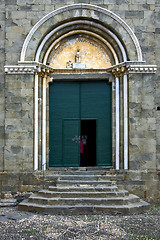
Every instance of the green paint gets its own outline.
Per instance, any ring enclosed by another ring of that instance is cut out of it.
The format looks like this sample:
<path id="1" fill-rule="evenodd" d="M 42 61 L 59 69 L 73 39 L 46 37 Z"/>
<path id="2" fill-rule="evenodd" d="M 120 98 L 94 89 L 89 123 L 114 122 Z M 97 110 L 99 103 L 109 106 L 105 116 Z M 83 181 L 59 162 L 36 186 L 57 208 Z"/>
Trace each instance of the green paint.
<path id="1" fill-rule="evenodd" d="M 111 149 L 112 149 L 111 126 L 111 86 L 106 82 L 95 82 L 55 82 L 50 85 L 50 107 L 49 111 L 50 135 L 49 141 L 50 149 L 49 160 L 50 158 L 50 166 L 80 166 L 80 149 L 79 144 L 72 141 L 75 136 L 80 136 L 81 126 L 81 119 L 86 120 L 92 119 L 96 119 L 96 165 L 101 166 L 110 166 L 111 164 L 112 154 Z"/>

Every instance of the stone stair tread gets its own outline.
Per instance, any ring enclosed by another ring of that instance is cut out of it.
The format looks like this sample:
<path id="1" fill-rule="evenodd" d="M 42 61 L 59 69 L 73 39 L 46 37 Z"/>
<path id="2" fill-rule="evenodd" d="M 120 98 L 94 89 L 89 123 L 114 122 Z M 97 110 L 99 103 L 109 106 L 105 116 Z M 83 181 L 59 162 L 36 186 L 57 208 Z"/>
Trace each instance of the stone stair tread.
<path id="1" fill-rule="evenodd" d="M 109 200 L 113 200 L 117 199 L 119 200 L 123 199 L 121 200 L 126 199 L 133 199 L 131 198 L 139 199 L 139 197 L 133 194 L 129 194 L 129 196 L 122 197 L 118 197 L 114 198 L 116 197 L 111 198 L 113 197 L 107 198 L 109 197 L 101 198 L 93 198 L 87 197 L 84 199 L 91 200 L 96 200 L 94 199 L 100 200 L 104 200 L 102 199 Z M 30 196 L 29 199 L 48 199 L 47 197 L 41 196 L 36 195 L 38 194 L 34 194 Z M 70 197 L 71 198 L 63 198 L 64 201 L 65 199 L 68 200 L 74 200 L 72 199 L 76 200 L 80 200 L 85 198 L 83 197 L 74 198 Z M 52 197 L 54 198 L 49 198 L 50 200 L 52 199 L 59 200 L 57 199 L 62 199 L 61 197 Z"/>
<path id="2" fill-rule="evenodd" d="M 95 167 L 89 166 L 91 167 L 50 167 L 48 171 L 49 173 L 52 172 L 71 172 L 69 171 L 73 172 L 82 171 L 80 172 L 93 171 L 105 171 L 109 172 L 114 168 L 111 166 L 93 166 Z"/>
<path id="3" fill-rule="evenodd" d="M 84 176 L 86 175 L 91 176 L 95 176 L 100 175 L 105 176 L 106 174 L 105 170 L 104 172 L 100 171 L 75 171 L 73 172 L 55 172 L 53 173 L 52 171 L 52 174 L 45 174 L 45 177 L 60 176 Z M 107 172 L 107 176 L 111 176 L 114 174 L 108 174 Z M 113 175 L 116 176 L 116 174 Z"/>
<path id="4" fill-rule="evenodd" d="M 51 197 L 53 196 L 51 195 L 55 195 L 59 196 L 64 197 L 67 195 L 71 195 L 75 197 L 75 196 L 79 197 L 77 196 L 83 196 L 83 197 L 87 195 L 89 196 L 93 196 L 98 197 L 100 195 L 106 197 L 116 196 L 114 197 L 121 195 L 126 196 L 128 195 L 128 191 L 123 190 L 119 191 L 106 191 L 104 192 L 100 191 L 98 192 L 94 191 L 90 192 L 74 191 L 67 191 L 63 192 L 65 191 L 59 192 L 61 191 L 55 192 L 57 191 L 44 190 L 42 190 L 38 192 L 38 195 L 43 196 L 41 195 L 45 195 L 45 196 L 50 198 Z"/>
<path id="5" fill-rule="evenodd" d="M 83 179 L 81 178 L 86 179 L 86 178 L 89 179 L 93 179 L 106 178 L 106 179 L 110 178 L 108 179 L 112 178 L 116 178 L 116 176 L 101 175 L 61 175 L 57 177 L 60 177 L 58 178 L 62 180 L 63 178 L 63 180 L 76 179 Z"/>
<path id="6" fill-rule="evenodd" d="M 70 190 L 75 191 L 79 190 L 86 191 L 84 190 L 91 191 L 102 191 L 109 190 L 113 191 L 114 189 L 114 191 L 118 189 L 116 185 L 112 186 L 114 185 L 110 186 L 104 186 L 98 187 L 100 186 L 91 187 L 93 186 L 87 187 L 89 186 L 78 187 L 72 186 L 66 187 L 68 186 L 63 187 L 59 186 L 49 186 L 49 190 L 52 190 L 53 192 L 53 188 L 55 191 L 59 190 L 57 191 L 62 190 L 60 191 L 65 190 L 63 191 Z"/>
<path id="7" fill-rule="evenodd" d="M 112 184 L 112 181 L 84 181 L 80 180 L 82 181 L 78 181 L 72 180 L 74 181 L 70 180 L 59 180 L 58 179 L 57 184 L 69 184 L 67 185 L 72 184 L 79 184 L 77 185 L 84 184 L 88 185 L 91 184 L 95 184 L 97 185 L 100 184 L 98 185 L 103 184 Z"/>
<path id="8" fill-rule="evenodd" d="M 59 207 L 64 208 L 70 208 L 81 207 L 81 208 L 85 207 L 89 207 L 92 208 L 90 207 L 97 208 L 95 207 L 102 208 L 116 208 L 120 209 L 126 207 L 124 208 L 128 208 L 133 207 L 137 205 L 142 206 L 142 205 L 149 206 L 150 206 L 150 204 L 142 200 L 138 201 L 140 202 L 135 203 L 131 203 L 127 205 L 113 205 L 115 206 L 111 205 L 93 205 L 95 206 L 90 205 L 86 205 L 78 204 L 73 206 L 71 205 L 44 205 L 36 203 L 31 203 L 26 200 L 26 201 L 21 202 L 19 205 L 20 206 L 30 205 L 30 206 L 34 205 L 32 206 L 39 206 L 44 207 L 55 208 Z"/>
<path id="9" fill-rule="evenodd" d="M 60 192 L 50 191 L 52 190 L 48 190 L 44 189 L 46 190 L 40 190 L 39 193 L 55 193 L 53 194 L 58 193 L 63 193 L 61 194 L 66 193 L 75 193 L 86 194 L 86 192 L 76 191 L 68 192 L 67 191 L 65 192 L 61 191 L 63 192 L 58 191 Z M 113 191 L 107 191 L 102 193 L 126 193 L 129 191 L 123 190 L 117 190 L 119 191 L 115 191 L 111 192 Z M 98 194 L 102 192 L 98 192 L 94 191 L 92 192 L 87 192 L 88 193 L 92 193 L 90 194 L 95 193 L 93 194 L 97 193 Z"/>
<path id="10" fill-rule="evenodd" d="M 142 211 L 147 209 L 149 208 L 149 204 L 144 201 L 141 200 L 140 202 L 126 205 L 93 205 L 73 205 L 75 206 L 69 205 L 53 205 L 55 206 L 49 205 L 43 205 L 35 203 L 23 202 L 18 205 L 19 209 L 22 210 L 27 211 L 27 210 L 35 212 L 37 211 L 42 213 L 55 214 L 100 214 L 104 213 L 111 214 L 125 214 L 142 212 Z"/>
<path id="11" fill-rule="evenodd" d="M 57 203 L 62 204 L 60 205 L 70 204 L 74 206 L 75 205 L 81 204 L 84 205 L 86 204 L 91 205 L 105 205 L 103 204 L 110 205 L 116 205 L 114 204 L 121 205 L 126 205 L 130 203 L 140 202 L 138 201 L 140 201 L 139 197 L 135 196 L 136 195 L 131 195 L 123 197 L 122 196 L 108 197 L 68 197 L 63 197 L 63 198 L 59 196 L 57 197 L 52 197 L 48 198 L 44 196 L 33 195 L 29 197 L 28 201 L 31 202 L 35 202 L 46 205 L 57 205 Z"/>

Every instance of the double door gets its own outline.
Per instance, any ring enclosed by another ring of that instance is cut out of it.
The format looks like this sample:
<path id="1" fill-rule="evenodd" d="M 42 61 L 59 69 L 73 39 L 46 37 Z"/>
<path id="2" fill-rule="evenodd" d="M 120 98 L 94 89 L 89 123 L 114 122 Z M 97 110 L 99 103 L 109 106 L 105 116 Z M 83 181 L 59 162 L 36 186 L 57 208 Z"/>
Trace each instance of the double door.
<path id="1" fill-rule="evenodd" d="M 91 166 L 110 166 L 112 157 L 111 150 L 112 146 L 111 131 L 111 88 L 108 82 L 99 81 L 85 82 L 55 82 L 50 84 L 49 101 L 49 161 L 50 167 L 68 167 Z"/>

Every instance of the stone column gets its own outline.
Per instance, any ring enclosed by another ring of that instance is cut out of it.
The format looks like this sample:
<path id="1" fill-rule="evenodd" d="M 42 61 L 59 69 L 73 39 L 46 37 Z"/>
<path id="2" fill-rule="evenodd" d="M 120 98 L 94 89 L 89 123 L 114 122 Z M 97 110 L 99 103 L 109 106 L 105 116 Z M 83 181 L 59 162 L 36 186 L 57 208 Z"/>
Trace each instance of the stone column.
<path id="1" fill-rule="evenodd" d="M 115 77 L 116 89 L 116 95 L 115 93 L 116 100 L 115 98 L 116 111 L 115 116 L 116 114 L 116 170 L 119 170 L 120 166 L 120 156 L 119 152 L 120 148 L 119 145 L 120 147 L 120 119 L 119 106 L 120 102 L 119 95 L 119 78 L 117 77 Z"/>
<path id="2" fill-rule="evenodd" d="M 127 79 L 127 74 L 124 74 L 123 79 L 123 92 L 124 100 L 123 98 L 124 102 L 124 169 L 127 170 L 128 168 L 128 89 L 127 84 L 128 86 Z"/>
<path id="3" fill-rule="evenodd" d="M 43 78 L 43 81 L 42 85 L 43 83 L 42 95 L 43 93 L 42 98 L 43 98 L 42 105 L 42 170 L 44 170 L 45 172 L 46 168 L 46 90 L 47 78 L 45 75 Z"/>
<path id="4" fill-rule="evenodd" d="M 39 79 L 38 73 L 35 73 L 34 91 L 34 170 L 38 170 L 38 77 Z"/>

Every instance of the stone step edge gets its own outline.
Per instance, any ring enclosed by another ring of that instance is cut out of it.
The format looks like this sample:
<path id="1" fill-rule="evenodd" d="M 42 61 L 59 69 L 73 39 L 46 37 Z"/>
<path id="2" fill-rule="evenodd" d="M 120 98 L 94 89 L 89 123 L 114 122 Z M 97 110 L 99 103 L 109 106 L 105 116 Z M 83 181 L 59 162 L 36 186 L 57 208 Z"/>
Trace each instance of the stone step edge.
<path id="1" fill-rule="evenodd" d="M 123 201 L 123 198 L 134 198 L 141 199 L 139 197 L 133 194 L 129 194 L 129 196 L 123 197 L 117 197 L 117 199 L 122 199 Z M 32 194 L 28 199 L 29 199 L 33 197 L 38 199 L 39 198 L 44 199 L 42 198 L 47 199 L 49 198 L 45 197 L 40 197 L 36 194 Z M 83 199 L 83 197 L 81 198 L 62 198 L 65 199 Z M 109 199 L 107 198 L 97 198 L 98 200 L 105 199 Z M 59 199 L 59 197 L 55 198 L 53 196 L 53 199 Z M 88 199 L 93 199 L 88 197 L 87 199 L 90 200 Z M 113 197 L 113 201 L 115 198 Z M 111 200 L 112 198 L 108 198 Z"/>
<path id="2" fill-rule="evenodd" d="M 69 192 L 71 191 L 68 192 L 67 190 L 71 190 L 67 188 L 68 189 L 63 189 L 66 190 L 66 191 L 61 191 L 63 192 L 57 191 L 53 191 L 45 189 L 39 191 L 38 193 L 43 194 L 43 193 L 46 194 L 52 194 L 52 193 L 54 194 L 59 193 L 57 194 L 62 194 L 66 193 L 68 194 L 72 193 L 77 194 L 102 194 L 100 193 L 105 194 L 116 193 L 114 194 L 119 193 L 128 193 L 128 191 L 126 190 L 110 191 L 103 191 L 105 192 L 98 191 L 86 192 L 82 190 L 84 189 L 82 187 L 81 189 L 82 191 L 73 191 Z"/>
<path id="3" fill-rule="evenodd" d="M 131 194 L 128 195 L 130 196 L 118 197 L 108 197 L 102 198 L 104 197 L 99 198 L 83 197 L 79 198 L 81 197 L 75 198 L 76 197 L 71 198 L 73 197 L 68 198 L 56 197 L 48 198 L 43 196 L 39 196 L 36 194 L 31 195 L 28 199 L 28 201 L 31 200 L 40 200 L 44 201 L 49 199 L 50 201 L 54 200 L 57 201 L 59 200 L 68 201 L 72 200 L 77 201 L 81 200 L 81 201 L 85 200 L 86 201 L 104 201 L 102 200 L 109 201 L 122 201 L 139 200 L 140 202 L 140 198 L 138 196 Z"/>
<path id="4" fill-rule="evenodd" d="M 48 188 L 53 191 L 54 190 L 58 190 L 56 189 L 61 190 L 76 190 L 76 191 L 80 189 L 89 191 L 92 190 L 100 190 L 98 191 L 107 190 L 112 190 L 110 191 L 114 190 L 114 191 L 118 189 L 117 185 L 110 185 L 112 186 L 108 186 L 104 187 L 105 186 L 100 187 L 94 186 L 96 187 L 90 186 L 91 187 L 85 186 L 81 187 L 67 186 L 62 187 L 60 186 L 49 186 Z"/>
<path id="5" fill-rule="evenodd" d="M 113 181 L 85 181 L 79 180 L 81 181 L 69 180 L 59 180 L 58 179 L 57 184 L 69 184 L 67 185 L 72 184 L 112 184 L 115 185 L 111 182 Z"/>
<path id="6" fill-rule="evenodd" d="M 117 176 L 112 177 L 114 176 L 99 175 L 93 175 L 95 176 L 91 175 L 92 176 L 86 175 L 81 176 L 79 175 L 61 175 L 57 176 L 59 178 L 57 179 L 65 180 L 76 179 L 74 180 L 85 179 L 95 179 L 96 181 L 100 179 L 104 179 L 104 180 L 106 179 L 108 181 L 112 181 L 112 179 L 117 179 Z M 46 177 L 46 180 L 50 180 L 51 178 Z"/>
<path id="7" fill-rule="evenodd" d="M 128 196 L 129 192 L 128 194 L 128 191 L 124 190 L 114 191 L 102 191 L 104 192 L 100 191 L 102 192 L 98 191 L 100 192 L 94 191 L 90 192 L 78 191 L 61 191 L 63 192 L 58 191 L 42 190 L 41 190 L 36 194 L 39 195 L 47 195 L 45 196 L 54 194 L 63 195 L 63 194 L 70 195 L 82 195 L 82 196 L 87 194 L 88 195 L 100 195 L 100 194 L 104 195 L 108 196 L 106 195 L 110 195 L 114 194 L 116 196 L 121 195 Z"/>
<path id="8" fill-rule="evenodd" d="M 24 201 L 19 204 L 18 207 L 19 210 L 35 212 L 37 212 L 45 214 L 78 214 L 82 215 L 91 214 L 105 214 L 103 213 L 110 214 L 122 214 L 126 215 L 127 214 L 131 214 L 140 213 L 149 209 L 150 204 L 142 200 L 139 201 L 141 202 L 125 205 L 116 205 L 112 206 L 108 205 L 93 205 L 95 206 L 89 205 L 76 205 L 72 206 L 68 205 L 53 205 L 55 206 L 49 205 L 44 205 L 32 203 L 24 202 Z"/>
<path id="9" fill-rule="evenodd" d="M 117 175 L 112 175 L 112 174 L 110 175 L 106 174 L 108 175 L 104 174 L 93 174 L 95 175 L 91 174 L 86 175 L 88 174 L 80 175 L 82 174 L 78 175 L 80 174 L 55 174 L 53 175 L 47 175 L 43 176 L 46 178 L 59 177 L 117 177 Z M 41 177 L 43 177 L 42 175 Z"/>
<path id="10" fill-rule="evenodd" d="M 49 170 L 47 171 L 72 171 L 70 170 L 75 171 L 95 171 L 93 170 L 98 171 L 96 170 L 100 171 L 104 171 L 104 170 L 108 171 L 113 170 L 113 166 L 89 166 L 87 167 L 49 167 Z"/>

